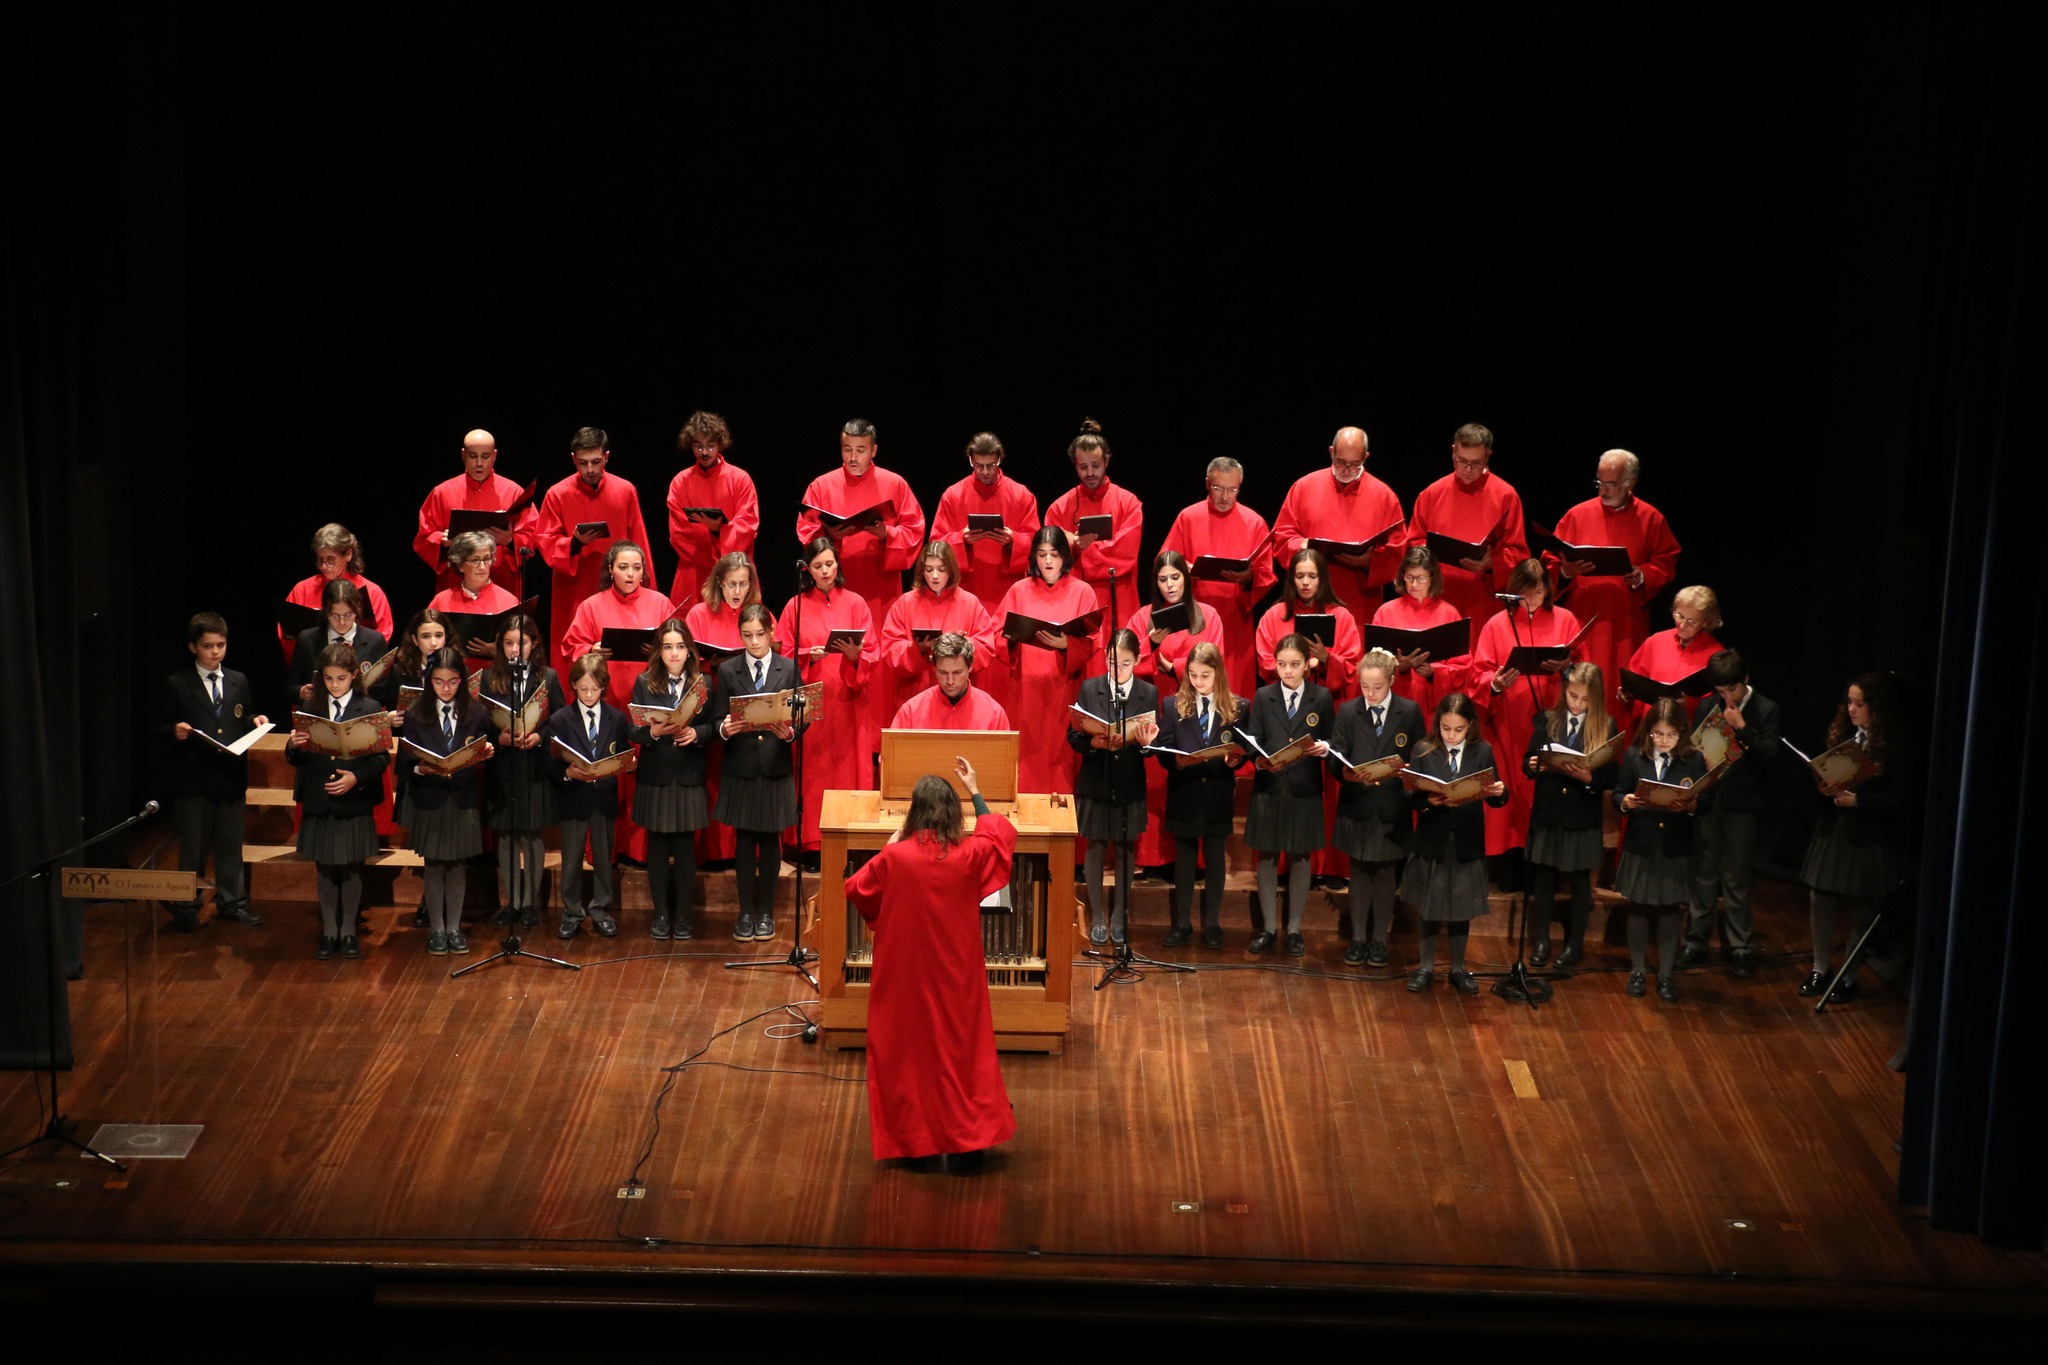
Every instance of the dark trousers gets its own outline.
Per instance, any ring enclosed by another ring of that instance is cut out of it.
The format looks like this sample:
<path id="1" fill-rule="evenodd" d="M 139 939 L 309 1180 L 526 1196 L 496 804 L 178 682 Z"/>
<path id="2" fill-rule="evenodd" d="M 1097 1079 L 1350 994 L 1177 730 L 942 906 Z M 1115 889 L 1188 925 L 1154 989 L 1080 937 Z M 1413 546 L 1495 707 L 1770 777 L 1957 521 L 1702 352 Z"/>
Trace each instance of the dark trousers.
<path id="1" fill-rule="evenodd" d="M 180 796 L 174 803 L 174 815 L 180 841 L 179 870 L 204 874 L 209 853 L 213 859 L 217 911 L 242 908 L 248 904 L 247 882 L 243 852 L 246 799 L 240 794 L 226 797 Z M 196 911 L 202 898 L 197 892 L 188 906 Z"/>
<path id="2" fill-rule="evenodd" d="M 1722 945 L 1729 951 L 1750 949 L 1752 940 L 1751 875 L 1755 853 L 1757 818 L 1756 812 L 1708 810 L 1695 818 L 1697 849 L 1694 895 L 1687 930 L 1688 941 L 1704 950 L 1711 938 L 1717 897 L 1726 903 Z"/>
<path id="3" fill-rule="evenodd" d="M 587 913 L 609 913 L 614 900 L 614 816 L 596 813 L 588 818 L 564 817 L 560 823 L 561 889 L 562 920 L 566 923 L 579 922 L 585 915 L 582 866 L 585 843 L 589 844 L 594 886 Z"/>

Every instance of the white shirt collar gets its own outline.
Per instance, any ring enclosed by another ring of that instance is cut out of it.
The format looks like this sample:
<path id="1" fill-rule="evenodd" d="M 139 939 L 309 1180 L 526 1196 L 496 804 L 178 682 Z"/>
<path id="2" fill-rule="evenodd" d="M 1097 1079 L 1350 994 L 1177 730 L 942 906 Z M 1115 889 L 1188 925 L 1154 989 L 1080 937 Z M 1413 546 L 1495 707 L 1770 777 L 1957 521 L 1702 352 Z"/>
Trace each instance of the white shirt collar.
<path id="1" fill-rule="evenodd" d="M 195 670 L 202 683 L 207 682 L 216 672 L 220 674 L 223 689 L 225 685 L 225 670 L 224 665 L 218 669 L 210 670 L 202 665 L 198 665 L 195 660 Z"/>

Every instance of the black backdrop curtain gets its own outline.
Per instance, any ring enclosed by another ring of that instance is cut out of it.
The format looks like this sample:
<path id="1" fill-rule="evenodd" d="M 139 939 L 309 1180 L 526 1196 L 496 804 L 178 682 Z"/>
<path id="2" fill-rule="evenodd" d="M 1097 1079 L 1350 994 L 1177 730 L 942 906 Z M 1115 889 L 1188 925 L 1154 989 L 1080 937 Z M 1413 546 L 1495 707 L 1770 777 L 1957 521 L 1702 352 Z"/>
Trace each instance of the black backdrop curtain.
<path id="1" fill-rule="evenodd" d="M 1939 636 L 1930 709 L 1932 746 L 1901 1183 L 1902 1202 L 1926 1207 L 1932 1222 L 2009 1245 L 2040 1246 L 2048 1232 L 2048 1178 L 2040 1145 L 2048 1108 L 2048 1032 L 2039 1021 L 2044 951 L 2042 826 L 2048 751 L 2043 642 L 2048 616 L 2040 576 L 2041 455 L 2025 402 L 2038 395 L 2044 298 L 2039 247 L 2048 223 L 2041 210 L 2043 140 L 2038 104 L 1993 82 L 1974 83 L 1952 122 L 1948 245 L 1940 294 L 1950 307 L 1934 328 L 1955 463 Z"/>

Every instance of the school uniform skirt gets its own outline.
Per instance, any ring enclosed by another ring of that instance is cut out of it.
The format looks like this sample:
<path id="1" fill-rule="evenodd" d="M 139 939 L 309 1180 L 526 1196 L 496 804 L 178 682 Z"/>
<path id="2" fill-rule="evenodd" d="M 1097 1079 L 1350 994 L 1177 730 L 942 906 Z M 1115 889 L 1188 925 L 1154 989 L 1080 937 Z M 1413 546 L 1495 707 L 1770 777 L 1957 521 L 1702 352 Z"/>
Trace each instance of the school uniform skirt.
<path id="1" fill-rule="evenodd" d="M 1406 850 L 1392 838 L 1394 826 L 1377 815 L 1368 814 L 1362 819 L 1340 814 L 1335 823 L 1333 845 L 1351 860 L 1372 863 L 1398 862 L 1407 856 Z"/>
<path id="2" fill-rule="evenodd" d="M 298 855 L 320 865 L 351 865 L 363 863 L 378 853 L 379 845 L 374 818 L 367 812 L 360 815 L 339 818 L 323 814 L 308 814 L 301 820 L 297 842 Z"/>
<path id="3" fill-rule="evenodd" d="M 1305 854 L 1325 847 L 1322 796 L 1298 795 L 1278 792 L 1254 793 L 1251 799 L 1244 828 L 1244 841 L 1259 852 Z"/>
<path id="4" fill-rule="evenodd" d="M 537 833 L 557 823 L 553 784 L 545 775 L 539 750 L 500 749 L 488 769 L 485 822 L 490 829 L 503 833 Z"/>
<path id="5" fill-rule="evenodd" d="M 1695 895 L 1693 855 L 1637 854 L 1623 850 L 1614 889 L 1629 901 L 1640 905 L 1661 906 L 1690 903 Z"/>
<path id="6" fill-rule="evenodd" d="M 692 833 L 710 824 L 709 803 L 703 785 L 676 783 L 652 785 L 642 781 L 636 784 L 632 812 L 634 822 L 651 833 L 666 834 Z"/>
<path id="7" fill-rule="evenodd" d="M 1145 800 L 1122 803 L 1077 795 L 1077 832 L 1082 839 L 1092 841 L 1134 840 L 1147 829 L 1148 814 Z"/>
<path id="8" fill-rule="evenodd" d="M 1840 821 L 1818 829 L 1809 841 L 1801 871 L 1801 880 L 1813 890 L 1852 899 L 1880 900 L 1897 885 L 1899 875 L 1897 850 L 1886 844 L 1859 846 L 1847 842 Z"/>
<path id="9" fill-rule="evenodd" d="M 1489 913 L 1486 872 L 1483 857 L 1460 861 L 1417 855 L 1409 859 L 1398 889 L 1399 898 L 1415 906 L 1423 920 L 1460 922 L 1472 920 Z"/>
<path id="10" fill-rule="evenodd" d="M 797 823 L 798 813 L 793 778 L 736 777 L 728 773 L 721 780 L 714 815 L 716 820 L 735 829 L 761 833 L 777 833 Z"/>
<path id="11" fill-rule="evenodd" d="M 474 810 L 464 810 L 451 799 L 436 809 L 415 812 L 411 823 L 406 826 L 409 848 L 424 858 L 437 861 L 461 861 L 481 853 L 483 848 L 479 813 Z"/>
<path id="12" fill-rule="evenodd" d="M 1597 870 L 1604 860 L 1605 852 L 1602 830 L 1598 827 L 1587 829 L 1571 829 L 1537 824 L 1530 831 L 1526 857 L 1530 863 L 1549 867 L 1559 871 L 1572 872 Z"/>

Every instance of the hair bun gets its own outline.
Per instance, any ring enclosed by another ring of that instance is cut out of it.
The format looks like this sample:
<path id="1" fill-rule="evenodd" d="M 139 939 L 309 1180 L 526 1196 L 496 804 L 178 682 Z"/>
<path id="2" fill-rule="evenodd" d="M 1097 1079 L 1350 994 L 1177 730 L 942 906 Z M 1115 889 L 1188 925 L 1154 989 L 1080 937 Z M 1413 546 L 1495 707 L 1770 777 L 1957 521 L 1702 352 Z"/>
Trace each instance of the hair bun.
<path id="1" fill-rule="evenodd" d="M 1100 424 L 1091 418 L 1084 418 L 1080 425 L 1079 434 L 1084 436 L 1095 435 L 1099 436 L 1103 431 Z"/>

